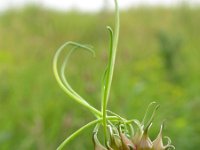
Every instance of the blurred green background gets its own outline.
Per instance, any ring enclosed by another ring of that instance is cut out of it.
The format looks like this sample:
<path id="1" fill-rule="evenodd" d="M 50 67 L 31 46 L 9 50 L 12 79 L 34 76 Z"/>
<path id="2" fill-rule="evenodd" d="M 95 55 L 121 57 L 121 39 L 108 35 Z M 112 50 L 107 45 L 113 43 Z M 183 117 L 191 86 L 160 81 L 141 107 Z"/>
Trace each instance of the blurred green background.
<path id="1" fill-rule="evenodd" d="M 106 25 L 113 26 L 114 18 L 112 13 L 106 12 L 102 12 L 94 14 L 87 13 L 71 12 L 58 12 L 30 6 L 20 10 L 9 10 L 0 14 L 0 150 L 7 150 L 13 149 L 18 150 L 24 150 L 28 149 L 33 150 L 53 150 L 69 135 L 80 127 L 94 118 L 89 112 L 70 99 L 59 87 L 53 75 L 52 66 L 52 62 L 53 56 L 56 50 L 60 45 L 69 40 L 93 45 L 96 52 L 95 58 L 80 50 L 73 54 L 67 72 L 71 85 L 85 98 L 93 105 L 100 109 L 101 80 L 108 57 L 109 37 L 106 29 Z M 161 106 L 156 116 L 155 120 L 150 133 L 153 140 L 156 136 L 161 122 L 166 119 L 166 128 L 164 131 L 164 135 L 170 136 L 177 150 L 195 150 L 200 149 L 200 71 L 199 63 L 200 59 L 200 8 L 190 8 L 183 5 L 175 8 L 150 7 L 141 7 L 124 11 L 121 12 L 121 26 L 119 44 L 115 71 L 109 104 L 110 109 L 128 118 L 136 118 L 141 120 L 149 103 L 156 100 Z M 92 132 L 92 128 L 83 133 L 76 139 L 69 144 L 66 149 L 81 150 L 87 150 L 93 147 L 91 136 Z"/>

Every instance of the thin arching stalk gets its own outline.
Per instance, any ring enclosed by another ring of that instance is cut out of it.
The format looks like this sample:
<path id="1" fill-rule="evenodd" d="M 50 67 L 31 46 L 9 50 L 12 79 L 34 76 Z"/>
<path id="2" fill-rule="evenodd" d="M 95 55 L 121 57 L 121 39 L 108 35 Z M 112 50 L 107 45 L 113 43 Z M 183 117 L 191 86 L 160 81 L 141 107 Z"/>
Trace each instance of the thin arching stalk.
<path id="1" fill-rule="evenodd" d="M 110 93 L 111 86 L 113 75 L 114 70 L 115 62 L 116 55 L 118 42 L 119 30 L 119 10 L 117 0 L 115 0 L 115 5 L 116 11 L 115 9 L 116 14 L 115 23 L 115 27 L 113 37 L 112 39 L 112 30 L 109 28 L 111 38 L 110 55 L 108 66 L 108 69 L 106 73 L 105 87 L 103 95 L 102 105 L 103 121 L 104 130 L 105 142 L 105 144 L 107 140 L 108 142 L 107 131 L 107 123 L 106 119 L 107 113 L 106 114 L 107 105 Z"/>
<path id="2" fill-rule="evenodd" d="M 102 118 L 98 119 L 97 119 L 90 122 L 83 126 L 79 129 L 64 140 L 57 149 L 58 150 L 62 150 L 64 147 L 65 146 L 76 137 L 82 132 L 88 128 L 98 123 L 102 122 Z M 118 118 L 114 116 L 108 116 L 107 119 L 110 120 L 118 120 Z"/>
<path id="3" fill-rule="evenodd" d="M 69 96 L 80 104 L 87 108 L 89 110 L 94 114 L 98 116 L 101 116 L 101 112 L 99 111 L 88 103 L 88 102 L 83 99 L 82 99 L 73 93 L 70 89 L 72 87 L 65 86 L 65 85 L 62 81 L 58 73 L 58 59 L 60 54 L 64 49 L 65 47 L 69 45 L 78 46 L 78 47 L 90 50 L 92 52 L 94 51 L 90 48 L 84 45 L 79 44 L 74 42 L 68 41 L 70 42 L 67 42 L 60 47 L 57 51 L 54 57 L 53 62 L 53 69 L 55 77 L 58 83 L 65 93 L 69 95 Z"/>

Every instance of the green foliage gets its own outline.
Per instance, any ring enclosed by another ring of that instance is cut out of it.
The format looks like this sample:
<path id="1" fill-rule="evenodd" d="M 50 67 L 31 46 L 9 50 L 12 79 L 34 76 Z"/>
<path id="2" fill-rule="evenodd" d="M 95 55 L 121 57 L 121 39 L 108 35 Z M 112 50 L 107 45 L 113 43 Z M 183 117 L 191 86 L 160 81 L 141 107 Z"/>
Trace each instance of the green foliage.
<path id="1" fill-rule="evenodd" d="M 54 56 L 53 63 L 53 71 L 56 79 L 58 83 L 64 92 L 74 100 L 80 104 L 93 114 L 97 119 L 90 122 L 83 126 L 64 140 L 58 147 L 57 150 L 61 150 L 68 145 L 70 141 L 71 141 L 79 135 L 85 130 L 93 125 L 97 124 L 93 132 L 93 141 L 95 150 L 137 150 L 161 150 L 176 149 L 171 143 L 171 139 L 167 136 L 167 143 L 165 146 L 163 143 L 163 125 L 161 125 L 160 132 L 153 142 L 148 134 L 148 132 L 153 122 L 156 110 L 158 109 L 159 105 L 153 106 L 153 111 L 150 118 L 146 124 L 146 118 L 149 114 L 149 110 L 155 102 L 151 103 L 148 107 L 144 117 L 142 121 L 134 119 L 128 120 L 113 112 L 107 109 L 108 101 L 110 96 L 111 84 L 112 82 L 116 55 L 118 43 L 120 22 L 119 11 L 117 0 L 115 0 L 115 16 L 116 14 L 115 23 L 115 28 L 114 33 L 111 27 L 107 26 L 110 36 L 110 43 L 108 63 L 103 75 L 101 89 L 101 111 L 98 110 L 91 105 L 74 90 L 69 83 L 66 78 L 65 71 L 66 65 L 72 52 L 79 48 L 84 49 L 94 54 L 94 52 L 89 46 L 74 42 L 69 41 L 62 45 L 57 51 Z M 58 62 L 62 53 L 66 47 L 71 45 L 73 46 L 66 56 L 60 68 L 58 66 Z M 99 142 L 98 137 L 99 129 L 102 124 L 104 139 L 104 146 Z M 135 128 L 132 126 L 134 125 L 138 126 Z M 111 116 L 107 114 L 107 112 L 111 114 Z"/>
<path id="2" fill-rule="evenodd" d="M 53 76 L 51 63 L 56 48 L 67 40 L 83 41 L 83 43 L 90 43 L 95 46 L 96 55 L 95 60 L 89 57 L 83 51 L 75 52 L 72 57 L 73 62 L 69 62 L 68 73 L 68 77 L 71 84 L 84 97 L 88 97 L 88 102 L 97 108 L 100 104 L 100 88 L 101 79 L 98 72 L 103 72 L 107 58 L 105 50 L 108 43 L 107 33 L 103 27 L 110 23 L 113 15 L 103 16 L 99 14 L 94 15 L 74 12 L 63 13 L 35 8 L 28 8 L 20 11 L 10 11 L 0 15 L 0 21 L 0 123 L 0 149 L 4 150 L 11 149 L 37 149 L 41 150 L 45 149 L 54 150 L 60 142 L 83 124 L 88 122 L 94 118 L 80 107 L 75 105 L 58 87 Z M 155 100 L 161 104 L 161 111 L 155 121 L 167 118 L 167 128 L 163 132 L 170 135 L 177 149 L 185 150 L 192 149 L 199 149 L 200 141 L 199 107 L 200 75 L 199 61 L 200 55 L 199 35 L 200 17 L 200 9 L 178 8 L 171 9 L 157 8 L 139 8 L 122 13 L 120 40 L 117 63 L 110 97 L 110 104 L 115 112 L 132 117 L 141 119 L 148 103 Z M 165 78 L 165 67 L 163 66 L 162 59 L 159 54 L 159 44 L 155 36 L 159 29 L 172 33 L 179 33 L 183 40 L 182 47 L 180 52 L 183 57 L 181 62 L 177 64 L 184 84 L 178 85 L 168 82 Z M 85 133 L 93 131 L 87 129 L 80 137 L 68 145 L 69 149 L 80 149 L 85 150 L 92 149 L 91 140 L 91 135 Z M 153 126 L 152 134 L 154 138 L 157 133 Z"/>
<path id="3" fill-rule="evenodd" d="M 175 82 L 180 81 L 180 77 L 179 77 L 177 72 L 178 68 L 176 65 L 176 60 L 178 60 L 179 52 L 181 47 L 181 43 L 180 38 L 174 37 L 169 35 L 163 31 L 161 31 L 158 33 L 158 37 L 160 45 L 160 49 L 161 57 L 165 66 L 166 70 L 166 74 L 169 80 L 172 80 L 170 81 Z"/>

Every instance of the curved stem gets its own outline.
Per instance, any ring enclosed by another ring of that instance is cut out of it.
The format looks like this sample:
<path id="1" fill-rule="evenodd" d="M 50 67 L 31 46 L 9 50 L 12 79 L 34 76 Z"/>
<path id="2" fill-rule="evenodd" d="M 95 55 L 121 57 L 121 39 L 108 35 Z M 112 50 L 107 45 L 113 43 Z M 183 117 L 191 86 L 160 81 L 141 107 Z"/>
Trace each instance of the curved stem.
<path id="1" fill-rule="evenodd" d="M 68 60 L 73 51 L 76 51 L 74 50 L 78 47 L 75 47 L 71 49 L 65 58 L 65 59 L 61 67 L 61 71 L 60 72 L 61 76 L 61 80 L 62 80 L 64 85 L 67 87 L 68 87 L 69 90 L 75 95 L 79 98 L 84 100 L 85 101 L 87 101 L 83 99 L 77 92 L 75 92 L 68 82 L 65 75 L 65 69 L 68 62 Z"/>
<path id="2" fill-rule="evenodd" d="M 79 129 L 70 136 L 65 140 L 61 143 L 61 145 L 56 149 L 58 150 L 62 150 L 64 146 L 72 140 L 83 131 L 91 126 L 96 124 L 97 123 L 101 121 L 101 119 L 97 119 L 97 120 L 92 121 L 87 124 Z"/>
<path id="3" fill-rule="evenodd" d="M 145 123 L 146 118 L 148 113 L 149 113 L 149 110 L 152 105 L 156 104 L 156 102 L 151 102 L 148 106 L 146 110 L 145 114 L 141 123 L 142 124 L 144 125 Z"/>
<path id="4" fill-rule="evenodd" d="M 105 110 L 112 115 L 116 116 L 117 117 L 123 121 L 126 122 L 127 120 L 119 115 L 109 110 Z"/>
<path id="5" fill-rule="evenodd" d="M 88 128 L 96 124 L 101 122 L 102 120 L 102 118 L 95 120 L 90 122 L 79 129 L 70 136 L 64 140 L 56 150 L 62 150 L 66 144 L 67 144 L 71 141 L 83 131 Z M 110 120 L 117 120 L 119 119 L 114 116 L 108 116 L 107 119 Z"/>
<path id="6" fill-rule="evenodd" d="M 70 89 L 71 88 L 65 87 L 65 86 L 60 78 L 60 77 L 57 70 L 58 70 L 57 68 L 58 58 L 62 50 L 68 45 L 74 45 L 78 47 L 85 48 L 83 49 L 87 49 L 92 52 L 94 51 L 88 47 L 74 42 L 68 41 L 70 42 L 67 42 L 60 47 L 57 51 L 54 57 L 53 64 L 53 69 L 55 77 L 57 81 L 60 86 L 64 91 L 66 93 L 73 99 L 79 103 L 80 104 L 87 108 L 94 114 L 97 116 L 102 116 L 101 112 L 92 106 L 86 101 L 84 99 L 80 99 L 82 98 L 76 96 Z"/>
<path id="7" fill-rule="evenodd" d="M 78 47 L 76 46 L 77 47 L 73 47 L 66 56 L 63 63 L 61 67 L 60 73 L 61 79 L 63 83 L 65 86 L 66 87 L 67 87 L 70 92 L 71 90 L 71 94 L 72 92 L 75 96 L 83 101 L 86 101 L 83 97 L 78 94 L 71 86 L 67 80 L 65 73 L 65 71 L 69 58 L 71 55 Z M 97 116 L 96 114 L 94 115 L 98 118 L 100 118 L 98 114 Z M 86 48 L 85 50 L 87 50 Z M 91 52 L 90 50 L 89 52 Z"/>

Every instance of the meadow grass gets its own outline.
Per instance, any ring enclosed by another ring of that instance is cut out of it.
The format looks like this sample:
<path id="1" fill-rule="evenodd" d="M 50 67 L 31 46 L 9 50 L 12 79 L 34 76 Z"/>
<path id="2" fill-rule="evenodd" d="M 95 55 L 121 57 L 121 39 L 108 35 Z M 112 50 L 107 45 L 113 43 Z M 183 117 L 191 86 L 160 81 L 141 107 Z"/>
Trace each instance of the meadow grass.
<path id="1" fill-rule="evenodd" d="M 93 44 L 96 52 L 95 59 L 80 51 L 72 56 L 70 64 L 70 68 L 68 68 L 69 80 L 73 87 L 79 91 L 83 97 L 88 97 L 90 103 L 97 108 L 100 106 L 101 73 L 104 69 L 108 58 L 107 46 L 109 40 L 105 28 L 107 24 L 112 24 L 112 14 L 80 14 L 76 12 L 62 13 L 45 10 L 38 8 L 31 7 L 18 11 L 12 10 L 0 15 L 0 130 L 0 149 L 55 149 L 60 143 L 65 138 L 82 125 L 94 118 L 87 111 L 74 103 L 58 88 L 52 72 L 52 60 L 56 48 L 67 40 L 80 41 Z M 157 133 L 156 126 L 158 126 L 163 118 L 167 118 L 167 129 L 163 132 L 170 136 L 177 149 L 185 150 L 192 149 L 198 149 L 200 144 L 200 131 L 199 112 L 200 70 L 199 63 L 200 53 L 199 48 L 200 32 L 199 28 L 200 24 L 200 10 L 181 7 L 175 9 L 153 8 L 141 8 L 125 11 L 121 15 L 121 28 L 118 55 L 109 104 L 113 111 L 129 118 L 137 118 L 141 120 L 148 104 L 152 101 L 157 101 L 162 106 L 159 115 L 155 119 L 157 123 L 152 129 L 152 135 L 155 137 Z M 162 58 L 160 54 L 160 46 L 158 34 L 161 30 L 172 36 L 176 36 L 180 37 L 182 41 L 181 48 L 175 59 L 175 64 L 181 79 L 180 83 L 169 82 Z M 84 133 L 74 141 L 68 145 L 70 149 L 81 149 L 83 150 L 92 149 L 91 139 L 91 135 Z"/>

